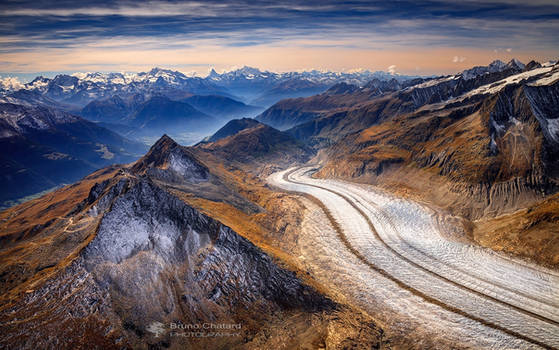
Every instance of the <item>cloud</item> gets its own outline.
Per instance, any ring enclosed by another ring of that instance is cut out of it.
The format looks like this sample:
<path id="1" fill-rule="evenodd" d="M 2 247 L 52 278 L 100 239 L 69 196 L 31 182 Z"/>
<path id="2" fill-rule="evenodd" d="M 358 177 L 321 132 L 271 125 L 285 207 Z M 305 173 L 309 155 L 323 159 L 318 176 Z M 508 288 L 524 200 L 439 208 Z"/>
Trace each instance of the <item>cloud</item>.
<path id="1" fill-rule="evenodd" d="M 387 69 L 389 73 L 393 75 L 396 74 L 396 65 L 390 65 Z"/>
<path id="2" fill-rule="evenodd" d="M 138 17 L 152 17 L 169 16 L 192 15 L 207 17 L 217 17 L 221 12 L 220 8 L 227 7 L 226 5 L 215 4 L 211 6 L 207 6 L 200 2 L 184 2 L 178 3 L 163 1 L 149 1 L 144 3 L 140 2 L 134 3 L 121 4 L 116 6 L 99 6 L 95 5 L 91 6 L 75 7 L 45 8 L 17 8 L 0 10 L 0 14 L 4 16 L 25 16 L 29 17 L 38 16 L 56 16 L 60 17 L 83 16 L 115 16 Z"/>
<path id="3" fill-rule="evenodd" d="M 466 57 L 460 56 L 454 56 L 452 60 L 453 63 L 461 63 L 465 61 L 466 59 Z"/>
<path id="4" fill-rule="evenodd" d="M 11 90 L 16 90 L 24 87 L 20 80 L 16 77 L 10 77 L 12 76 L 4 77 L 0 76 L 0 87 Z"/>
<path id="5" fill-rule="evenodd" d="M 444 49 L 445 56 L 440 58 L 453 69 L 467 57 L 469 65 L 484 56 L 483 64 L 508 53 L 506 49 L 492 50 L 514 42 L 516 56 L 532 52 L 533 58 L 553 59 L 559 55 L 559 5 L 556 1 L 538 0 L 536 4 L 511 0 L 494 0 L 490 3 L 479 0 L 454 1 L 432 0 L 419 2 L 406 0 L 396 2 L 376 0 L 368 1 L 347 1 L 326 0 L 311 2 L 301 0 L 277 1 L 241 0 L 169 1 L 95 0 L 74 1 L 60 0 L 54 2 L 31 0 L 3 1 L 0 8 L 0 72 L 14 69 L 14 64 L 5 64 L 1 62 L 21 62 L 17 67 L 40 67 L 45 70 L 47 62 L 40 57 L 48 53 L 55 63 L 84 50 L 92 52 L 96 58 L 93 66 L 114 65 L 112 58 L 119 52 L 128 53 L 129 66 L 144 66 L 153 62 L 145 55 L 131 55 L 135 51 L 150 52 L 156 57 L 167 58 L 160 53 L 187 52 L 212 52 L 205 60 L 201 58 L 196 62 L 190 57 L 181 58 L 180 64 L 210 64 L 214 59 L 213 52 L 228 52 L 237 57 L 248 51 L 294 52 L 303 50 L 308 53 L 312 50 L 346 55 L 344 66 L 349 69 L 364 63 L 353 61 L 352 52 L 365 52 L 372 57 L 383 57 L 382 62 L 370 63 L 367 68 L 374 66 L 381 69 L 390 65 L 398 65 L 399 72 L 403 72 L 413 63 L 406 63 L 406 56 L 412 57 L 429 50 Z M 79 55 L 77 64 L 86 65 L 94 62 L 86 55 Z M 399 59 L 385 61 L 382 51 L 394 53 Z M 434 66 L 421 62 L 421 68 Z M 342 65 L 337 61 L 332 67 Z"/>

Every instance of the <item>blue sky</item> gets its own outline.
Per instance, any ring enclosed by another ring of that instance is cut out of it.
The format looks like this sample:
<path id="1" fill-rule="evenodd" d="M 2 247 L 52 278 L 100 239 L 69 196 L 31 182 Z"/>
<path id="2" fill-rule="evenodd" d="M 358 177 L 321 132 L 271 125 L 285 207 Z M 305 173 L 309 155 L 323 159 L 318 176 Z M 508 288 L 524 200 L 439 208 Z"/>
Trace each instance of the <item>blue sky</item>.
<path id="1" fill-rule="evenodd" d="M 245 64 L 275 71 L 317 68 L 335 70 L 362 68 L 374 70 L 387 70 L 389 66 L 401 73 L 416 74 L 450 73 L 477 64 L 486 64 L 497 57 L 506 60 L 511 58 L 549 60 L 559 57 L 559 2 L 546 0 L 522 1 L 503 0 L 484 2 L 475 0 L 453 1 L 208 1 L 185 2 L 165 1 L 17 1 L 3 0 L 0 6 L 0 72 L 18 73 L 92 71 L 138 71 L 160 66 L 203 74 L 211 67 L 226 69 Z"/>

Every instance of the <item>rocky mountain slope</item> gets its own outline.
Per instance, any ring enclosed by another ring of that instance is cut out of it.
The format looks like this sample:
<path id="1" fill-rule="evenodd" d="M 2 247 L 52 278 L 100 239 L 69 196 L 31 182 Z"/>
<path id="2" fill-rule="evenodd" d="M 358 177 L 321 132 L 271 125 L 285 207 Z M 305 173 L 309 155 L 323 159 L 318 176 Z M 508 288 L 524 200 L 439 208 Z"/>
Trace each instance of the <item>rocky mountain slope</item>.
<path id="1" fill-rule="evenodd" d="M 277 167 L 285 167 L 293 164 L 307 161 L 313 153 L 310 149 L 290 135 L 256 121 L 233 120 L 209 138 L 214 142 L 203 142 L 194 147 L 199 151 L 222 160 L 225 164 L 235 164 L 247 171 L 256 171 L 257 173 L 268 172 Z"/>
<path id="2" fill-rule="evenodd" d="M 320 288 L 289 270 L 296 268 L 276 250 L 267 248 L 266 237 L 273 236 L 272 232 L 266 233 L 276 220 L 273 215 L 258 220 L 242 221 L 256 206 L 247 198 L 219 211 L 224 220 L 238 229 L 231 228 L 201 212 L 213 212 L 211 203 L 223 205 L 223 198 L 201 198 L 203 186 L 226 188 L 231 186 L 229 179 L 239 174 L 208 167 L 191 148 L 181 147 L 165 136 L 153 146 L 149 153 L 130 167 L 116 166 L 99 171 L 79 182 L 41 198 L 0 213 L 2 229 L 0 254 L 2 286 L 0 313 L 1 343 L 3 347 L 25 349 L 34 347 L 143 348 L 274 348 L 315 347 L 343 348 L 360 344 L 383 348 L 382 332 L 367 315 L 335 302 L 320 292 Z M 181 335 L 190 329 L 172 330 L 176 324 L 189 327 L 217 324 L 224 336 L 199 338 Z M 274 200 L 269 190 L 261 187 L 261 205 Z M 26 327 L 22 330 L 17 321 L 26 318 Z M 249 239 L 259 242 L 257 247 Z"/>
<path id="3" fill-rule="evenodd" d="M 496 73 L 485 73 L 465 91 L 460 82 L 465 77 L 447 78 L 410 87 L 393 94 L 380 97 L 364 107 L 344 111 L 345 119 L 323 129 L 319 135 L 329 128 L 333 130 L 346 129 L 367 119 L 372 126 L 353 133 L 349 132 L 326 151 L 330 163 L 323 170 L 323 174 L 344 172 L 343 176 L 360 177 L 373 177 L 381 174 L 388 168 L 403 168 L 409 165 L 444 177 L 475 201 L 482 201 L 482 207 L 494 212 L 513 209 L 531 197 L 555 191 L 557 172 L 557 159 L 558 146 L 553 125 L 556 116 L 557 100 L 557 65 L 513 74 L 501 80 L 482 85 L 485 81 L 499 79 L 492 74 L 504 74 L 507 70 Z M 416 89 L 438 89 L 438 95 L 432 93 L 429 101 L 421 100 L 422 93 Z M 298 135 L 304 132 L 302 125 L 293 130 Z M 475 217 L 484 213 L 475 210 L 471 214 Z M 372 109 L 380 104 L 386 104 L 383 109 Z"/>
<path id="4" fill-rule="evenodd" d="M 399 82 L 394 79 L 387 81 L 382 81 L 374 78 L 362 87 L 341 83 L 333 86 L 322 94 L 305 98 L 285 99 L 275 104 L 255 118 L 261 122 L 282 130 L 286 130 L 300 125 L 304 129 L 322 127 L 314 121 L 320 119 L 320 117 L 334 117 L 328 120 L 337 120 L 343 117 L 343 114 L 335 115 L 337 111 L 343 112 L 349 108 L 356 108 L 361 105 L 369 104 L 376 97 L 416 84 L 423 82 L 421 79 L 410 80 Z M 310 130 L 305 133 L 313 135 L 321 130 Z M 297 133 L 296 128 L 294 133 Z"/>

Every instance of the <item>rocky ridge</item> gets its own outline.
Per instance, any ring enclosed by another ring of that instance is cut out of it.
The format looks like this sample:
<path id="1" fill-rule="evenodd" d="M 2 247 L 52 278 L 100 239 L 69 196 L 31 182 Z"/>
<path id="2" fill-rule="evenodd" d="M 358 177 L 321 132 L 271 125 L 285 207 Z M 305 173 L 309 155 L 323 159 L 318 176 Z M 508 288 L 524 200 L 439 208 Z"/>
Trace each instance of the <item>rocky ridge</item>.
<path id="1" fill-rule="evenodd" d="M 16 246 L 22 253 L 37 246 L 27 244 L 28 240 L 49 239 L 35 255 L 48 254 L 51 263 L 39 270 L 49 275 L 28 274 L 4 291 L 3 297 L 12 296 L 9 300 L 4 300 L 0 312 L 0 327 L 2 331 L 2 346 L 25 349 L 34 346 L 66 348 L 87 345 L 91 348 L 205 348 L 210 345 L 232 348 L 253 348 L 280 340 L 283 334 L 269 327 L 280 319 L 304 328 L 310 317 L 315 319 L 313 329 L 321 329 L 310 341 L 319 343 L 324 341 L 326 327 L 334 315 L 344 315 L 347 311 L 308 285 L 274 258 L 228 227 L 204 214 L 177 196 L 176 180 L 190 186 L 211 181 L 215 176 L 194 156 L 165 135 L 147 155 L 130 168 L 117 168 L 92 177 L 93 184 L 83 200 L 62 216 L 34 229 L 34 233 L 26 238 L 14 238 L 0 252 L 0 258 L 10 257 L 11 264 L 3 264 L 3 279 L 9 272 L 12 280 L 20 277 L 13 263 L 17 257 L 5 250 Z M 188 339 L 172 335 L 169 324 L 241 324 L 239 335 L 217 339 Z M 20 218 L 42 202 L 38 200 L 27 207 L 17 208 Z M 175 174 L 173 181 L 154 173 L 154 169 Z M 288 341 L 297 343 L 305 341 L 303 335 L 296 333 Z M 22 330 L 13 320 L 27 318 L 26 328 Z M 379 339 L 379 332 L 370 327 L 370 339 Z M 160 332 L 153 332 L 155 326 L 162 327 Z"/>

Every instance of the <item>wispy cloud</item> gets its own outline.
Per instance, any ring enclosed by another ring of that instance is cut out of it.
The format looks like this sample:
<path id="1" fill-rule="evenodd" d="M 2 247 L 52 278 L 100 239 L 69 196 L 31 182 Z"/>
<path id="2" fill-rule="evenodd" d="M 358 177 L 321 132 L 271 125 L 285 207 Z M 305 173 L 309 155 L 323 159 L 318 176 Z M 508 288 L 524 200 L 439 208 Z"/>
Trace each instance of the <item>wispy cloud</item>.
<path id="1" fill-rule="evenodd" d="M 454 56 L 452 60 L 453 63 L 461 63 L 465 61 L 466 59 L 466 57 L 460 56 Z"/>
<path id="2" fill-rule="evenodd" d="M 328 65 L 328 56 L 345 57 L 345 62 L 330 62 L 331 66 L 352 68 L 358 64 L 352 62 L 353 52 L 365 53 L 371 59 L 365 67 L 386 67 L 395 63 L 401 71 L 407 69 L 406 57 L 415 57 L 431 50 L 445 52 L 446 62 L 454 64 L 454 70 L 466 62 L 470 64 L 483 57 L 488 61 L 496 55 L 510 55 L 514 51 L 505 47 L 513 42 L 515 55 L 539 59 L 552 58 L 559 55 L 559 4 L 555 1 L 537 0 L 530 2 L 507 0 L 478 1 L 404 0 L 397 2 L 356 0 L 345 2 L 324 0 L 316 4 L 306 1 L 247 1 L 243 0 L 223 1 L 212 0 L 179 2 L 171 1 L 78 1 L 61 0 L 54 2 L 24 0 L 15 2 L 5 1 L 0 4 L 0 62 L 0 71 L 23 70 L 46 65 L 44 56 L 61 65 L 69 56 L 81 67 L 97 67 L 101 64 L 116 66 L 115 57 L 121 57 L 128 67 L 145 66 L 154 61 L 149 57 L 160 57 L 163 63 L 189 65 L 217 62 L 218 53 L 223 51 L 220 64 L 250 52 L 258 52 L 257 57 L 265 57 L 264 52 L 304 52 L 308 57 L 317 57 L 314 53 L 329 51 L 327 57 L 319 57 L 320 64 Z M 398 60 L 384 61 L 385 52 L 393 52 Z M 427 62 L 421 62 L 422 70 L 433 66 Z M 179 59 L 178 52 L 190 55 Z M 246 62 L 230 62 L 241 65 Z"/>

